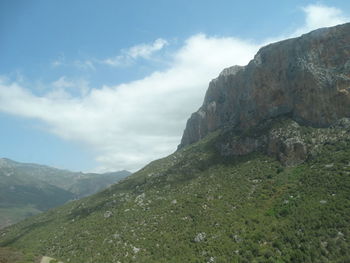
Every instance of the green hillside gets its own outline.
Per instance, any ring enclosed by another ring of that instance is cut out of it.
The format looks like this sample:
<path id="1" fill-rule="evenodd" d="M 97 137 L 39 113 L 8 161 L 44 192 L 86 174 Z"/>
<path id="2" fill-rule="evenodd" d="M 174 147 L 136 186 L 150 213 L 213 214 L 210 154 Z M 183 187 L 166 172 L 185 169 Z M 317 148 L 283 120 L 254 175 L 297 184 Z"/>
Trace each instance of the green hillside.
<path id="1" fill-rule="evenodd" d="M 298 138 L 312 150 L 306 161 L 296 166 L 284 166 L 275 158 L 268 156 L 263 149 L 241 157 L 221 156 L 218 146 L 225 141 L 234 139 L 232 133 L 225 131 L 217 131 L 195 144 L 186 147 L 163 159 L 153 162 L 138 172 L 98 194 L 76 201 L 23 221 L 0 232 L 0 246 L 16 248 L 24 253 L 47 255 L 66 262 L 92 262 L 96 263 L 117 262 L 284 262 L 349 262 L 350 256 L 350 128 L 341 126 L 319 129 L 294 125 L 288 120 L 277 120 L 259 129 L 245 131 L 238 139 L 250 138 L 277 131 L 287 141 L 291 134 L 299 133 Z"/>
<path id="2" fill-rule="evenodd" d="M 5 158 L 0 158 L 0 171 L 8 176 L 11 176 L 11 174 L 15 173 L 22 176 L 24 178 L 28 178 L 28 180 L 34 179 L 39 180 L 66 190 L 70 187 L 73 181 L 84 173 L 73 172 L 66 170 L 59 169 L 43 165 L 28 163 L 24 163 L 18 162 Z"/>
<path id="3" fill-rule="evenodd" d="M 36 179 L 32 177 L 26 177 L 16 171 L 12 171 L 10 174 L 0 168 L 0 228 L 17 222 L 23 219 L 62 204 L 74 198 L 74 194 L 58 187 Z"/>
<path id="4" fill-rule="evenodd" d="M 0 175 L 11 177 L 12 174 L 21 180 L 29 182 L 34 180 L 47 183 L 70 192 L 74 194 L 77 199 L 95 193 L 100 190 L 131 174 L 129 171 L 121 171 L 101 174 L 97 173 L 93 173 L 71 172 L 73 171 L 59 169 L 43 165 L 16 162 L 6 158 L 0 158 Z"/>
<path id="5" fill-rule="evenodd" d="M 31 216 L 66 203 L 67 201 L 76 199 L 93 194 L 105 188 L 130 174 L 129 172 L 123 171 L 111 173 L 101 174 L 90 173 L 90 174 L 72 172 L 41 165 L 20 163 L 7 159 L 0 159 L 0 228 L 10 225 Z"/>

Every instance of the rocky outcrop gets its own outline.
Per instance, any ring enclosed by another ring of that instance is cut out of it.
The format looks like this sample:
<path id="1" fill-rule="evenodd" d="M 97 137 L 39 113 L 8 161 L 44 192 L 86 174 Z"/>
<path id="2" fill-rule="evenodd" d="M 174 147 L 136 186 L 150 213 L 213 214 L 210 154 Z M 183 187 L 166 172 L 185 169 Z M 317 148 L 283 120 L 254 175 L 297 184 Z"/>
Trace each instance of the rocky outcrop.
<path id="1" fill-rule="evenodd" d="M 350 117 L 350 23 L 330 28 L 319 29 L 300 37 L 279 42 L 261 48 L 252 61 L 246 67 L 236 66 L 223 70 L 219 77 L 210 82 L 203 104 L 197 112 L 193 113 L 187 124 L 179 149 L 199 140 L 214 130 L 225 128 L 243 131 L 267 120 L 280 116 L 288 115 L 298 124 L 308 125 L 314 127 L 328 127 L 336 121 L 344 117 Z M 258 147 L 259 142 L 250 138 L 246 138 L 244 143 L 238 144 L 236 148 L 230 150 L 242 155 Z M 296 140 L 288 143 L 282 147 L 277 142 L 269 146 L 271 152 L 278 148 L 291 147 L 297 151 L 299 156 L 306 149 Z"/>
<path id="2" fill-rule="evenodd" d="M 297 165 L 303 162 L 308 158 L 316 156 L 324 144 L 333 144 L 340 140 L 350 140 L 350 118 L 343 118 L 334 123 L 331 127 L 325 128 L 314 128 L 300 125 L 295 121 L 288 118 L 278 118 L 269 120 L 243 132 L 233 130 L 224 132 L 217 141 L 215 145 L 221 156 L 239 156 L 248 154 L 257 151 L 262 152 L 274 157 L 286 166 L 292 166 Z"/>

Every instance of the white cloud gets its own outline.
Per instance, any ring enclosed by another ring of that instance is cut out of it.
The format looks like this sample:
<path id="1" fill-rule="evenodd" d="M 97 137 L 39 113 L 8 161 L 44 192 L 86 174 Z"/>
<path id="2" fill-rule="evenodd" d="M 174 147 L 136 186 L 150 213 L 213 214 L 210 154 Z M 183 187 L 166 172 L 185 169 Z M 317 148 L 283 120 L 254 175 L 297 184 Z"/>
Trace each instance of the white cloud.
<path id="1" fill-rule="evenodd" d="M 65 76 L 61 76 L 59 79 L 51 83 L 52 88 L 50 92 L 45 95 L 52 97 L 50 98 L 57 97 L 64 97 L 66 98 L 74 96 L 83 96 L 87 95 L 90 90 L 89 83 L 89 82 L 84 79 L 81 78 L 77 79 L 69 79 Z"/>
<path id="2" fill-rule="evenodd" d="M 104 64 L 115 67 L 120 66 L 130 65 L 131 64 L 131 60 L 128 58 L 120 55 L 113 58 L 108 58 L 100 62 L 103 64 Z"/>
<path id="3" fill-rule="evenodd" d="M 104 86 L 91 89 L 79 96 L 71 96 L 71 90 L 84 84 L 62 77 L 50 84 L 58 94 L 49 93 L 40 97 L 33 94 L 21 84 L 16 82 L 0 81 L 0 111 L 30 118 L 38 118 L 48 125 L 49 131 L 65 139 L 82 143 L 90 147 L 95 154 L 97 160 L 100 164 L 99 171 L 123 169 L 134 170 L 157 158 L 162 157 L 174 151 L 179 143 L 187 119 L 201 104 L 210 79 L 216 77 L 223 68 L 236 64 L 243 65 L 247 64 L 262 44 L 254 43 L 231 37 L 210 37 L 203 34 L 197 34 L 187 39 L 181 48 L 174 52 L 168 70 L 158 71 L 142 79 L 115 86 Z M 328 17 L 327 22 L 332 23 L 344 19 L 343 15 L 331 8 L 323 9 L 330 12 L 323 13 L 317 8 L 309 6 L 304 9 L 306 13 L 306 25 L 294 32 L 300 32 L 317 24 L 318 16 Z M 141 45 L 128 49 L 122 54 L 123 58 L 135 59 L 139 57 L 149 58 L 153 52 L 162 49 L 167 42 L 159 40 L 150 45 Z"/>
<path id="4" fill-rule="evenodd" d="M 306 16 L 305 25 L 295 31 L 292 35 L 294 36 L 298 36 L 318 28 L 334 26 L 340 24 L 345 23 L 350 21 L 350 18 L 344 15 L 340 9 L 319 4 L 315 5 L 312 4 L 307 6 L 302 8 L 302 9 Z"/>
<path id="5" fill-rule="evenodd" d="M 132 64 L 135 60 L 139 58 L 148 59 L 156 52 L 159 51 L 165 47 L 168 43 L 167 41 L 161 38 L 157 38 L 152 44 L 140 44 L 121 51 L 121 55 L 112 58 L 108 58 L 100 62 L 112 66 L 123 66 Z"/>
<path id="6" fill-rule="evenodd" d="M 126 54 L 135 59 L 140 58 L 138 57 L 144 58 L 148 58 L 155 52 L 161 50 L 164 46 L 168 44 L 169 43 L 165 40 L 160 38 L 156 40 L 155 40 L 153 44 L 149 45 L 150 44 L 144 44 L 138 45 L 131 47 L 128 51 L 127 49 Z"/>
<path id="7" fill-rule="evenodd" d="M 74 86 L 74 83 L 72 81 L 66 80 L 68 79 L 64 76 L 61 77 L 57 80 L 52 83 L 53 86 L 57 88 L 70 88 Z"/>
<path id="8" fill-rule="evenodd" d="M 28 90 L 16 83 L 0 85 L 0 110 L 25 117 L 37 118 L 49 125 L 50 131 L 65 139 L 80 142 L 90 146 L 96 153 L 96 159 L 101 165 L 100 170 L 109 170 L 125 168 L 133 170 L 140 167 L 150 161 L 168 154 L 176 149 L 189 114 L 197 109 L 201 103 L 210 79 L 216 77 L 222 68 L 235 64 L 246 64 L 257 50 L 257 46 L 247 42 L 233 38 L 217 38 L 199 34 L 189 38 L 179 50 L 173 54 L 171 67 L 167 70 L 160 72 L 155 72 L 146 78 L 116 86 L 104 86 L 97 89 L 93 89 L 83 97 L 62 96 L 62 90 L 70 89 L 77 84 L 63 77 L 52 83 L 60 93 L 54 97 L 51 93 L 41 97 L 31 94 Z"/>
<path id="9" fill-rule="evenodd" d="M 285 33 L 280 35 L 267 38 L 263 41 L 261 45 L 263 46 L 273 42 L 282 41 L 280 40 L 296 37 L 309 32 L 316 29 L 320 28 L 333 26 L 345 23 L 350 21 L 350 17 L 343 14 L 342 10 L 337 8 L 319 4 L 311 4 L 301 8 L 305 16 L 305 20 L 304 20 L 302 25 L 293 31 L 286 34 Z"/>
<path id="10" fill-rule="evenodd" d="M 94 70 L 96 69 L 94 63 L 95 65 L 95 60 L 93 59 L 77 59 L 73 61 L 69 61 L 62 52 L 57 58 L 51 62 L 51 66 L 52 68 L 67 67 L 71 67 L 84 71 L 90 70 Z"/>

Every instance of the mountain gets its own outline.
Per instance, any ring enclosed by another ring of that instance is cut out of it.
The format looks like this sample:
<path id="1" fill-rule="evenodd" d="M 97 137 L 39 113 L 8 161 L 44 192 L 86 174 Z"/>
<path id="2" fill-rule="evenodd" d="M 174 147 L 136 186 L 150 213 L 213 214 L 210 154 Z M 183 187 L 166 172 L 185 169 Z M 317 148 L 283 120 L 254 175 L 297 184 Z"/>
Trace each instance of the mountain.
<path id="1" fill-rule="evenodd" d="M 76 198 L 79 198 L 87 196 L 97 192 L 107 187 L 128 176 L 132 174 L 128 171 L 123 170 L 123 171 L 105 173 L 101 174 L 92 173 L 80 175 L 71 186 L 67 189 L 71 192 L 75 194 Z"/>
<path id="2" fill-rule="evenodd" d="M 0 228 L 17 222 L 29 216 L 34 215 L 65 203 L 70 200 L 77 199 L 97 192 L 131 174 L 126 171 L 102 174 L 88 174 L 71 172 L 66 170 L 62 170 L 42 165 L 22 163 L 16 162 L 2 157 L 0 160 Z"/>
<path id="3" fill-rule="evenodd" d="M 78 198 L 94 193 L 123 178 L 131 174 L 130 172 L 123 170 L 125 171 L 112 172 L 100 174 L 96 173 L 90 173 L 74 172 L 55 168 L 43 165 L 16 162 L 6 158 L 0 158 L 0 171 L 10 176 L 13 173 L 17 173 L 24 177 L 36 179 L 47 183 L 71 192 Z"/>
<path id="4" fill-rule="evenodd" d="M 347 65 L 350 60 L 350 23 L 340 26 L 318 30 L 294 39 L 287 40 L 264 47 L 246 67 L 235 67 L 224 70 L 217 80 L 212 81 L 201 109 L 190 118 L 179 149 L 170 156 L 153 162 L 127 178 L 96 194 L 64 205 L 33 217 L 0 231 L 0 261 L 20 254 L 32 259 L 44 255 L 66 262 L 158 262 L 350 262 L 350 158 L 349 73 Z M 294 63 L 304 56 L 305 62 Z"/>
<path id="5" fill-rule="evenodd" d="M 271 118 L 288 115 L 298 123 L 314 127 L 327 127 L 337 120 L 343 117 L 350 117 L 350 63 L 349 58 L 350 24 L 345 24 L 336 27 L 319 29 L 303 36 L 268 45 L 260 49 L 252 61 L 246 67 L 236 66 L 223 70 L 219 77 L 211 81 L 202 106 L 197 112 L 192 115 L 187 124 L 181 143 L 180 148 L 204 138 L 207 134 L 220 128 L 228 127 L 243 131 Z"/>
<path id="6" fill-rule="evenodd" d="M 25 218 L 39 213 L 53 207 L 61 205 L 70 200 L 74 199 L 74 194 L 61 188 L 29 176 L 23 176 L 23 174 L 13 169 L 9 169 L 2 166 L 0 169 L 0 228 L 13 224 Z M 0 165 L 4 165 L 2 161 Z"/>

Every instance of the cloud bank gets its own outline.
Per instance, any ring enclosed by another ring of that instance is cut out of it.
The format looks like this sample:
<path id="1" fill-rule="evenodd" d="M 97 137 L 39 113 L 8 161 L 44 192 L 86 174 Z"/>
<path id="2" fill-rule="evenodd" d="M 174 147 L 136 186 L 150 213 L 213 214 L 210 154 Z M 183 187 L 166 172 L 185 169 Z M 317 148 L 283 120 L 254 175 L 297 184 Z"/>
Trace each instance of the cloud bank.
<path id="1" fill-rule="evenodd" d="M 91 90 L 83 96 L 69 96 L 69 89 L 80 87 L 84 88 L 86 83 L 74 82 L 63 76 L 51 84 L 55 87 L 53 92 L 40 97 L 35 95 L 17 83 L 0 82 L 0 110 L 9 113 L 25 117 L 39 119 L 48 125 L 49 131 L 65 139 L 80 142 L 88 146 L 95 151 L 97 161 L 101 164 L 100 171 L 104 171 L 124 168 L 134 170 L 152 160 L 163 156 L 175 150 L 178 144 L 188 116 L 199 107 L 210 79 L 216 77 L 222 68 L 229 66 L 233 63 L 243 65 L 247 63 L 257 50 L 258 46 L 233 38 L 219 38 L 209 37 L 203 34 L 198 34 L 187 39 L 182 47 L 173 54 L 171 67 L 167 70 L 154 73 L 143 79 L 115 86 L 104 86 Z M 134 53 L 145 54 L 144 50 L 139 52 Z"/>
<path id="2" fill-rule="evenodd" d="M 216 77 L 223 68 L 237 64 L 246 65 L 258 50 L 261 44 L 230 37 L 211 37 L 204 34 L 198 34 L 188 38 L 179 49 L 172 54 L 170 65 L 166 70 L 157 71 L 142 79 L 114 86 L 103 86 L 89 89 L 87 82 L 70 80 L 64 76 L 50 84 L 55 90 L 42 96 L 35 95 L 23 85 L 16 82 L 0 79 L 0 111 L 19 116 L 38 119 L 47 125 L 47 131 L 67 140 L 78 142 L 88 147 L 94 153 L 99 164 L 98 171 L 108 171 L 121 169 L 136 170 L 150 161 L 164 156 L 174 151 L 179 143 L 187 119 L 201 104 L 210 79 Z M 303 33 L 310 29 L 342 23 L 346 19 L 338 9 L 318 5 L 308 6 L 303 9 L 306 15 L 305 25 L 297 30 L 292 34 Z M 159 51 L 168 44 L 166 40 L 159 39 L 148 45 L 138 45 L 123 51 L 122 57 L 105 63 L 115 66 L 126 59 L 148 58 L 155 52 Z M 74 88 L 80 91 L 80 95 L 76 96 L 70 91 Z"/>

